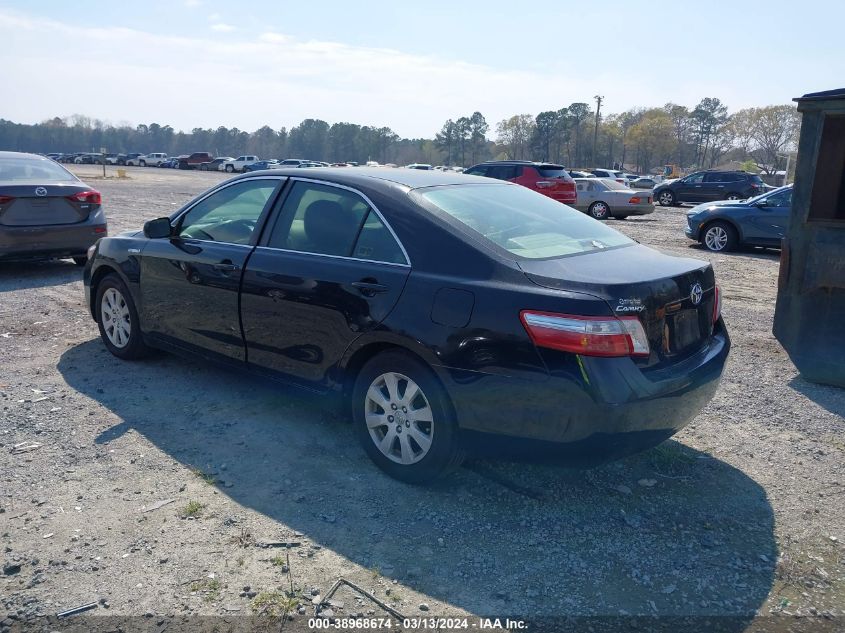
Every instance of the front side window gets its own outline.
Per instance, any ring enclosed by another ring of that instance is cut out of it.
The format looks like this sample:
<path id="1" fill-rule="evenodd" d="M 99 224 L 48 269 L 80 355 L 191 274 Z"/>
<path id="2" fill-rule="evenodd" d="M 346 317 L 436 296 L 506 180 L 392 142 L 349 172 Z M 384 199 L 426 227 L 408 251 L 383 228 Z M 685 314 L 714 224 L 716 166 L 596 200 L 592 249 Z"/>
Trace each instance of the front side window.
<path id="1" fill-rule="evenodd" d="M 185 238 L 240 244 L 249 244 L 259 220 L 268 202 L 279 183 L 278 179 L 257 179 L 241 181 L 216 191 L 192 207 L 182 219 L 179 228 L 179 236 Z"/>
<path id="2" fill-rule="evenodd" d="M 698 184 L 702 183 L 704 176 L 702 172 L 697 174 L 693 174 L 683 179 L 683 182 L 687 184 Z"/>
<path id="3" fill-rule="evenodd" d="M 614 247 L 625 246 L 635 243 L 631 239 L 604 224 L 550 198 L 524 187 L 500 184 L 442 186 L 413 191 L 409 195 L 437 215 L 444 214 L 447 221 L 456 221 L 464 228 L 486 241 L 519 257 L 534 259 L 574 255 Z"/>
<path id="4" fill-rule="evenodd" d="M 465 171 L 466 175 L 485 176 L 487 172 L 487 168 L 482 166 L 477 166 L 479 167 L 474 167 Z"/>
<path id="5" fill-rule="evenodd" d="M 766 205 L 772 207 L 790 207 L 792 199 L 792 188 L 782 191 L 773 193 L 766 198 Z"/>

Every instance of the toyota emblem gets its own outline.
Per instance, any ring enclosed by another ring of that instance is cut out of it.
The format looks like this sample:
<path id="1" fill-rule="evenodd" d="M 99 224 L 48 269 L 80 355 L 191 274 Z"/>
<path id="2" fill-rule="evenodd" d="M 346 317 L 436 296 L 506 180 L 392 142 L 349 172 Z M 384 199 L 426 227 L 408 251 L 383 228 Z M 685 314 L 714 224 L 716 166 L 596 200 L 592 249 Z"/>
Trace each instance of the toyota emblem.
<path id="1" fill-rule="evenodd" d="M 695 283 L 691 288 L 690 293 L 690 299 L 693 305 L 698 305 L 701 303 L 703 296 L 703 291 L 702 287 L 699 283 Z"/>
<path id="2" fill-rule="evenodd" d="M 43 197 L 47 195 L 47 191 L 45 187 L 37 187 L 34 192 L 36 196 Z"/>

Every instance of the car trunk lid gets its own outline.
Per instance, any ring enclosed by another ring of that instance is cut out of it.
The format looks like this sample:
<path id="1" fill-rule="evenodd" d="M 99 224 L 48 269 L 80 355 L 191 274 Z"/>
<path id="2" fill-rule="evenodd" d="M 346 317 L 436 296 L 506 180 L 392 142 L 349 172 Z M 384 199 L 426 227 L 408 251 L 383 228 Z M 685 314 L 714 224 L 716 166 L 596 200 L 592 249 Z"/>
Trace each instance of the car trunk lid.
<path id="1" fill-rule="evenodd" d="M 100 205 L 76 200 L 71 196 L 91 190 L 85 186 L 56 184 L 40 185 L 29 184 L 25 185 L 0 185 L 0 226 L 39 226 L 72 224 L 85 221 L 91 212 Z"/>
<path id="2" fill-rule="evenodd" d="M 597 251 L 575 256 L 550 259 L 522 260 L 519 265 L 530 280 L 538 285 L 555 289 L 585 292 L 603 298 L 616 316 L 636 316 L 641 320 L 649 340 L 650 354 L 647 360 L 637 361 L 650 366 L 679 360 L 701 348 L 712 337 L 714 325 L 713 320 L 716 299 L 714 274 L 710 264 L 698 260 L 669 256 L 637 244 L 624 247 Z"/>

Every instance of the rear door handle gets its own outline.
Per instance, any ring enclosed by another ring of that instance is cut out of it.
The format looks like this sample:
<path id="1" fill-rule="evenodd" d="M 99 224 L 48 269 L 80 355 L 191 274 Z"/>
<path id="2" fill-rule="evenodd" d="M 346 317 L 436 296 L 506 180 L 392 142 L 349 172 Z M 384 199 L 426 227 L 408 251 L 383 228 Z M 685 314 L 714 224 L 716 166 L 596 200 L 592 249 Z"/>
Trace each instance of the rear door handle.
<path id="1" fill-rule="evenodd" d="M 222 261 L 224 262 L 217 263 L 212 266 L 213 269 L 218 271 L 229 272 L 239 270 L 240 267 L 230 261 Z"/>
<path id="2" fill-rule="evenodd" d="M 388 286 L 379 283 L 375 281 L 363 281 L 352 282 L 352 286 L 359 290 L 362 295 L 371 297 L 378 293 L 382 293 L 388 291 Z"/>

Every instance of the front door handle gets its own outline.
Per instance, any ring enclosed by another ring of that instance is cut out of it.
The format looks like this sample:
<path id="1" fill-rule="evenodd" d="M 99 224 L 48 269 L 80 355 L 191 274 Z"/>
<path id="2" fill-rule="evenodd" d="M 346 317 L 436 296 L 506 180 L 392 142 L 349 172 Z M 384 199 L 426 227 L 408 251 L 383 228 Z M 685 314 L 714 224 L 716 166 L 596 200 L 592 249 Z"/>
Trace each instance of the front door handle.
<path id="1" fill-rule="evenodd" d="M 240 267 L 228 260 L 215 264 L 211 267 L 215 270 L 225 272 L 230 272 L 234 271 L 239 270 Z"/>
<path id="2" fill-rule="evenodd" d="M 385 285 L 381 284 L 374 280 L 360 280 L 362 281 L 352 282 L 352 286 L 359 290 L 360 293 L 365 296 L 371 297 L 378 293 L 382 293 L 388 291 L 389 288 Z"/>

